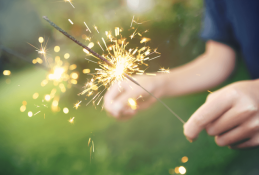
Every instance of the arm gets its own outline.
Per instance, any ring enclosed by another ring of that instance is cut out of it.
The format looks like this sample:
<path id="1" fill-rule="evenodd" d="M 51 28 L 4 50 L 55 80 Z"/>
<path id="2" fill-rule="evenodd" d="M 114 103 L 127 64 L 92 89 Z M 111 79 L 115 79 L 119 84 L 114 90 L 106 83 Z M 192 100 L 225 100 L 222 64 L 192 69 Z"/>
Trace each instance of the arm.
<path id="1" fill-rule="evenodd" d="M 226 45 L 213 41 L 208 41 L 206 44 L 206 50 L 204 54 L 203 54 L 193 61 L 177 68 L 171 70 L 170 74 L 164 75 L 165 81 L 164 79 L 165 85 L 165 92 L 168 92 L 164 96 L 173 96 L 196 92 L 206 90 L 220 84 L 230 75 L 234 68 L 235 64 L 235 53 L 233 49 Z"/>
<path id="2" fill-rule="evenodd" d="M 233 49 L 226 45 L 213 41 L 208 41 L 206 44 L 206 49 L 205 53 L 193 61 L 187 64 L 171 70 L 170 74 L 159 74 L 153 77 L 147 76 L 136 76 L 137 81 L 148 90 L 158 97 L 164 97 L 180 95 L 199 91 L 206 90 L 219 84 L 227 78 L 234 69 L 235 61 L 235 53 Z M 155 99 L 144 92 L 141 88 L 130 82 L 124 80 L 120 85 L 116 84 L 111 87 L 106 94 L 104 100 L 104 104 L 106 109 L 109 113 L 117 118 L 127 118 L 135 114 L 136 112 L 138 110 L 147 108 L 153 103 L 155 102 Z M 137 110 L 131 110 L 128 105 L 128 99 L 133 98 L 137 99 L 141 94 L 145 101 L 139 99 L 138 103 Z M 201 76 L 197 76 L 198 73 Z"/>

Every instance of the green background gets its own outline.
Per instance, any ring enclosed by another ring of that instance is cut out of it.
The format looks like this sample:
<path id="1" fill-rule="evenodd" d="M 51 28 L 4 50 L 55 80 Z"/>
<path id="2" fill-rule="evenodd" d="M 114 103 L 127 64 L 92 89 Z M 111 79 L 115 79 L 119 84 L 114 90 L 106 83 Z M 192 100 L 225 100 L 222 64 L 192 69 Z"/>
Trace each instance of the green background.
<path id="1" fill-rule="evenodd" d="M 169 170 L 179 166 L 184 166 L 187 170 L 187 174 L 198 175 L 202 174 L 217 175 L 225 174 L 230 175 L 254 175 L 259 174 L 258 163 L 259 150 L 231 150 L 225 147 L 218 147 L 215 143 L 213 138 L 202 132 L 198 140 L 191 144 L 184 138 L 182 124 L 162 106 L 158 104 L 147 110 L 140 113 L 129 121 L 120 122 L 106 115 L 104 111 L 91 105 L 85 107 L 85 103 L 76 111 L 72 105 L 78 101 L 77 89 L 73 88 L 61 95 L 60 108 L 67 107 L 71 110 L 68 114 L 54 113 L 47 108 L 37 115 L 30 118 L 26 114 L 30 110 L 37 112 L 35 105 L 42 103 L 32 99 L 32 93 L 39 92 L 41 100 L 54 86 L 49 85 L 43 88 L 39 85 L 49 72 L 36 66 L 31 65 L 10 54 L 3 51 L 0 53 L 1 59 L 1 70 L 8 69 L 12 70 L 12 75 L 8 77 L 1 75 L 0 80 L 0 174 L 22 174 L 26 175 L 47 174 L 64 175 L 68 174 L 98 175 L 103 174 L 112 175 L 169 174 Z M 199 0 L 159 0 L 143 0 L 147 6 L 137 11 L 130 11 L 125 0 L 98 0 L 94 1 L 74 0 L 73 3 L 76 8 L 72 8 L 68 2 L 47 0 L 43 1 L 26 0 L 22 1 L 8 0 L 0 0 L 0 7 L 0 44 L 24 55 L 29 62 L 38 56 L 34 49 L 25 42 L 37 45 L 39 35 L 49 39 L 48 48 L 53 55 L 53 46 L 57 45 L 61 47 L 61 55 L 67 52 L 71 55 L 70 62 L 82 65 L 81 68 L 94 68 L 94 66 L 84 60 L 84 54 L 81 49 L 49 26 L 41 17 L 45 15 L 79 39 L 85 32 L 84 21 L 90 26 L 96 25 L 102 34 L 105 30 L 112 30 L 116 27 L 120 27 L 127 31 L 133 15 L 140 21 L 149 21 L 139 26 L 142 29 L 150 29 L 146 36 L 152 39 L 150 44 L 153 48 L 157 47 L 162 54 L 161 58 L 157 59 L 150 63 L 149 72 L 159 70 L 159 66 L 172 68 L 185 63 L 193 59 L 204 51 L 204 41 L 199 40 L 199 33 L 202 23 L 203 2 Z M 163 100 L 185 121 L 205 100 L 208 92 Z M 223 85 L 240 80 L 249 79 L 244 63 L 239 59 L 234 73 Z M 90 137 L 94 140 L 95 151 L 90 162 L 90 152 L 87 142 Z M 27 110 L 23 114 L 19 111 L 22 101 L 28 101 Z M 181 163 L 181 157 L 186 156 L 190 159 L 187 163 Z M 74 116 L 76 122 L 72 125 L 67 120 Z M 68 17 L 73 21 L 73 26 L 67 21 Z M 6 83 L 6 79 L 10 79 L 11 83 Z M 101 52 L 96 46 L 95 51 Z M 46 114 L 45 120 L 42 113 Z M 93 38 L 99 38 L 95 34 Z"/>

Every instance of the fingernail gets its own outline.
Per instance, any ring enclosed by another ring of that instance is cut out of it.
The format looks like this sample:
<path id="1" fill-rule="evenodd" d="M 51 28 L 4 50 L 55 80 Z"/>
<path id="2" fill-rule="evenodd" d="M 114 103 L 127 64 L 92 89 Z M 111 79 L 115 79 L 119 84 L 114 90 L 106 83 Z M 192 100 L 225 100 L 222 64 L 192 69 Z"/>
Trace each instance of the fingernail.
<path id="1" fill-rule="evenodd" d="M 197 140 L 195 139 L 190 139 L 187 137 L 185 138 L 191 143 L 195 141 Z"/>
<path id="2" fill-rule="evenodd" d="M 186 137 L 186 139 L 191 143 L 194 141 Z"/>

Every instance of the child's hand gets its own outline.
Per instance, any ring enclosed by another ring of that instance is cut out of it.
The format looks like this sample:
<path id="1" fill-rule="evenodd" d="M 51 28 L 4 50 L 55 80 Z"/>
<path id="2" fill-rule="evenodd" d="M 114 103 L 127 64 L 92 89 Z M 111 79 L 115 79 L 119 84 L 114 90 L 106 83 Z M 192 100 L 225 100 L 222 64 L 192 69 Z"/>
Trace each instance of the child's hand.
<path id="1" fill-rule="evenodd" d="M 258 111 L 259 103 L 259 80 L 254 80 L 252 81 L 244 81 L 232 84 L 213 93 L 209 95 L 205 103 L 192 115 L 188 121 L 184 126 L 184 133 L 188 139 L 193 140 L 197 138 L 199 133 L 202 129 L 206 129 L 207 133 L 212 136 L 215 136 L 215 142 L 220 146 L 229 146 L 232 148 L 243 148 L 259 146 L 259 109 Z"/>
<path id="2" fill-rule="evenodd" d="M 135 115 L 138 110 L 147 108 L 156 101 L 154 98 L 149 95 L 140 87 L 136 85 L 130 81 L 124 81 L 119 84 L 117 83 L 110 87 L 110 88 L 106 93 L 104 97 L 104 106 L 108 113 L 119 119 L 125 119 L 129 118 L 134 115 Z M 163 92 L 163 84 L 162 75 L 159 75 L 155 76 L 136 76 L 134 77 L 140 85 L 141 85 L 146 88 L 149 92 L 153 93 L 153 94 L 158 97 L 162 97 L 161 96 Z M 137 108 L 138 109 L 134 110 L 129 106 L 128 101 L 129 98 L 137 99 Z"/>

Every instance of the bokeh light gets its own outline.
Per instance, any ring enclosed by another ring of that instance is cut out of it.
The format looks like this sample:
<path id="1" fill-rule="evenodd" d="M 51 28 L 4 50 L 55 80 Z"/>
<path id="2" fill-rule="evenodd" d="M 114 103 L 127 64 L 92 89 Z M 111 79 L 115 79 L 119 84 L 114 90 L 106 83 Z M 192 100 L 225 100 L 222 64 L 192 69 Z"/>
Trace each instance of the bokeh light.
<path id="1" fill-rule="evenodd" d="M 33 95 L 33 99 L 37 99 L 39 97 L 39 93 L 34 93 Z"/>
<path id="2" fill-rule="evenodd" d="M 179 169 L 178 169 L 180 174 L 185 174 L 186 172 L 186 168 L 182 166 L 180 166 Z"/>
<path id="3" fill-rule="evenodd" d="M 67 52 L 64 56 L 65 59 L 68 59 L 70 56 L 69 52 L 68 54 Z"/>
<path id="4" fill-rule="evenodd" d="M 51 99 L 51 96 L 47 94 L 46 96 L 45 94 L 45 100 L 48 101 Z"/>
<path id="5" fill-rule="evenodd" d="M 43 43 L 44 42 L 44 38 L 43 37 L 39 37 L 38 41 L 39 39 L 39 43 Z"/>
<path id="6" fill-rule="evenodd" d="M 59 52 L 60 51 L 60 47 L 59 46 L 55 46 L 54 49 L 55 52 Z"/>
<path id="7" fill-rule="evenodd" d="M 33 114 L 30 110 L 28 113 L 29 118 L 30 117 L 34 116 L 33 115 Z"/>
<path id="8" fill-rule="evenodd" d="M 90 69 L 83 69 L 83 73 L 85 74 L 90 73 Z"/>
<path id="9" fill-rule="evenodd" d="M 4 70 L 3 72 L 3 76 L 4 75 L 6 76 L 11 75 L 11 71 L 9 70 Z"/>
<path id="10" fill-rule="evenodd" d="M 183 156 L 185 157 L 182 157 L 181 161 L 183 162 L 181 163 L 186 163 L 188 161 L 188 157 L 187 156 Z"/>
<path id="11" fill-rule="evenodd" d="M 23 112 L 26 110 L 26 106 L 24 105 L 23 104 L 20 108 L 20 111 Z"/>
<path id="12" fill-rule="evenodd" d="M 64 109 L 63 107 L 63 111 L 65 114 L 69 113 L 69 109 L 65 107 Z"/>

